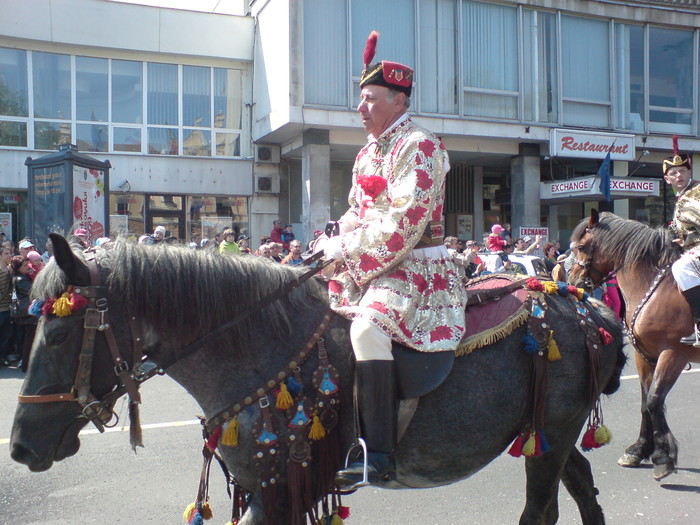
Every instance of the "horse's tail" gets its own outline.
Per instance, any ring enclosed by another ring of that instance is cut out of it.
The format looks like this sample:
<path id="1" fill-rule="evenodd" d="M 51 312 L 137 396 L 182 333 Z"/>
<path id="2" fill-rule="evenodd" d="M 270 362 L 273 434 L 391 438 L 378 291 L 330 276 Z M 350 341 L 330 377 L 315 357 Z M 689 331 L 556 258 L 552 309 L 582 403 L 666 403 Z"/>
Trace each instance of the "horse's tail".
<path id="1" fill-rule="evenodd" d="M 616 355 L 615 367 L 612 375 L 601 392 L 606 395 L 610 395 L 616 392 L 619 388 L 621 384 L 621 374 L 627 360 L 627 358 L 623 350 L 623 332 L 621 324 L 614 316 L 612 310 L 605 308 L 610 315 L 604 315 L 602 309 L 589 305 L 588 310 L 596 319 L 597 324 L 602 325 L 613 337 L 612 343 L 615 347 Z M 605 306 L 601 301 L 600 306 Z"/>

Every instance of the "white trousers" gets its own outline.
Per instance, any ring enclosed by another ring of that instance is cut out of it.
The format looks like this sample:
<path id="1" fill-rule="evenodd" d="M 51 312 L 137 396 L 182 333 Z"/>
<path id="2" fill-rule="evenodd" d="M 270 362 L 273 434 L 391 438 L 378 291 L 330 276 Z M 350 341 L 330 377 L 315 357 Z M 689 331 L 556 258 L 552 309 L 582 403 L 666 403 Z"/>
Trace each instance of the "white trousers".
<path id="1" fill-rule="evenodd" d="M 351 322 L 350 335 L 353 350 L 357 361 L 385 360 L 389 361 L 393 360 L 391 338 L 385 334 L 377 327 L 372 323 L 360 318 L 356 318 Z"/>
<path id="2" fill-rule="evenodd" d="M 680 289 L 684 291 L 697 286 L 700 286 L 700 261 L 697 254 L 684 253 L 680 259 L 673 263 L 672 268 L 673 275 Z"/>

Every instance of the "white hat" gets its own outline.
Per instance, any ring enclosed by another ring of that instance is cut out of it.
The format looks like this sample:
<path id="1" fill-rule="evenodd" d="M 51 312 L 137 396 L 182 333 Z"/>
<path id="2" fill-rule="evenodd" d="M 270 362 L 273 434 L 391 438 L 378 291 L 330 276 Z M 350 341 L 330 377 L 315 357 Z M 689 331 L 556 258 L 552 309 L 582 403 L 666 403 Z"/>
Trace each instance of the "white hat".
<path id="1" fill-rule="evenodd" d="M 524 240 L 527 244 L 527 242 L 531 242 L 532 240 L 532 238 L 528 235 L 527 235 L 523 237 L 523 242 Z"/>
<path id="2" fill-rule="evenodd" d="M 154 232 L 159 232 L 163 234 L 164 235 L 166 231 L 166 229 L 164 226 L 160 225 L 155 228 Z"/>

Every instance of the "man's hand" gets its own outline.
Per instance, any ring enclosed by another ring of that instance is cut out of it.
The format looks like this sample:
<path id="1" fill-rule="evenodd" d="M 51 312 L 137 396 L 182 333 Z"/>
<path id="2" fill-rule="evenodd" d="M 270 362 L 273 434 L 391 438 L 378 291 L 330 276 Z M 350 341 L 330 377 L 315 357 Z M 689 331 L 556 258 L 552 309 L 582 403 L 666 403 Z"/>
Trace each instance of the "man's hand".
<path id="1" fill-rule="evenodd" d="M 323 248 L 324 250 L 324 255 L 326 259 L 342 259 L 342 245 L 341 236 L 336 236 L 328 239 Z"/>

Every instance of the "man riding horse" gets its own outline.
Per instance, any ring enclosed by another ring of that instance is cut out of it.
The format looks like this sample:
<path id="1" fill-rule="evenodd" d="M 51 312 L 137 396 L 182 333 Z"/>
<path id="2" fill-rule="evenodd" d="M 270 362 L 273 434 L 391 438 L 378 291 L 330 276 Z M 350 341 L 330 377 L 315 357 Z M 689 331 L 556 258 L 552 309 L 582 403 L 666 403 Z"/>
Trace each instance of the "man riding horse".
<path id="1" fill-rule="evenodd" d="M 684 247 L 684 254 L 672 266 L 672 273 L 683 295 L 691 307 L 695 321 L 695 328 L 694 333 L 680 339 L 680 343 L 700 347 L 700 193 L 700 184 L 692 179 L 691 160 L 690 155 L 680 156 L 676 135 L 673 140 L 674 155 L 664 160 L 662 166 L 665 181 L 672 186 L 677 193 L 677 200 L 673 219 L 670 226 L 676 237 L 675 242 Z"/>
<path id="2" fill-rule="evenodd" d="M 392 345 L 392 339 L 419 351 L 454 351 L 464 334 L 464 309 L 466 297 L 457 269 L 443 243 L 442 215 L 446 174 L 449 169 L 448 155 L 442 143 L 434 134 L 414 123 L 407 114 L 412 89 L 413 69 L 399 63 L 384 61 L 372 64 L 378 34 L 373 31 L 368 38 L 360 84 L 361 91 L 358 109 L 365 129 L 369 134 L 367 143 L 357 156 L 353 170 L 353 183 L 349 198 L 350 209 L 339 219 L 340 234 L 327 240 L 324 256 L 338 260 L 329 284 L 330 304 L 335 311 L 352 320 L 350 335 L 356 361 L 355 368 L 361 431 L 368 448 L 368 481 L 372 483 L 395 478 L 395 466 L 391 454 L 397 443 L 397 400 Z M 336 482 L 343 487 L 356 486 L 363 478 L 364 464 L 360 461 L 337 473 Z"/>

